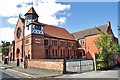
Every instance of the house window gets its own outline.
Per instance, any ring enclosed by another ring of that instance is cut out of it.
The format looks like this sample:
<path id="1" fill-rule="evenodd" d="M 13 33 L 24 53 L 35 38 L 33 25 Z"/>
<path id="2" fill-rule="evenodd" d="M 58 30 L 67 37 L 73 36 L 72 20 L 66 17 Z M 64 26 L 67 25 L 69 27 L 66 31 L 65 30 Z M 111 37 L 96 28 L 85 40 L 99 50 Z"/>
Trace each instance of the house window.
<path id="1" fill-rule="evenodd" d="M 46 49 L 46 57 L 48 57 L 48 49 Z"/>
<path id="2" fill-rule="evenodd" d="M 72 50 L 70 50 L 70 56 L 72 56 Z"/>
<path id="3" fill-rule="evenodd" d="M 82 38 L 79 42 L 81 46 L 84 46 L 85 44 L 84 40 Z"/>
<path id="4" fill-rule="evenodd" d="M 83 56 L 85 56 L 85 51 L 83 49 Z"/>
<path id="5" fill-rule="evenodd" d="M 63 54 L 65 57 L 65 50 L 63 50 Z"/>
<path id="6" fill-rule="evenodd" d="M 73 46 L 77 46 L 76 41 L 74 44 L 73 42 Z"/>
<path id="7" fill-rule="evenodd" d="M 61 58 L 62 56 L 62 49 L 61 51 Z"/>
<path id="8" fill-rule="evenodd" d="M 52 39 L 52 46 L 54 46 L 54 41 Z"/>
<path id="9" fill-rule="evenodd" d="M 68 58 L 69 56 L 69 49 L 68 51 Z"/>
<path id="10" fill-rule="evenodd" d="M 76 51 L 74 49 L 74 56 L 76 56 Z"/>
<path id="11" fill-rule="evenodd" d="M 83 45 L 83 41 L 81 39 L 81 45 Z"/>
<path id="12" fill-rule="evenodd" d="M 52 49 L 52 54 L 54 57 L 54 49 Z"/>
<path id="13" fill-rule="evenodd" d="M 55 51 L 56 53 L 56 57 L 57 55 L 57 49 Z"/>
<path id="14" fill-rule="evenodd" d="M 67 42 L 67 46 L 71 46 L 71 43 L 69 42 Z"/>
<path id="15" fill-rule="evenodd" d="M 57 46 L 57 40 L 52 40 L 52 46 Z"/>
<path id="16" fill-rule="evenodd" d="M 57 46 L 57 40 L 55 40 L 54 46 Z"/>
<path id="17" fill-rule="evenodd" d="M 60 45 L 63 46 L 65 46 L 65 42 L 64 41 L 60 41 Z"/>
<path id="18" fill-rule="evenodd" d="M 84 45 L 84 40 L 83 42 L 83 47 Z"/>
<path id="19" fill-rule="evenodd" d="M 44 41 L 44 45 L 48 45 L 48 39 L 45 39 Z"/>

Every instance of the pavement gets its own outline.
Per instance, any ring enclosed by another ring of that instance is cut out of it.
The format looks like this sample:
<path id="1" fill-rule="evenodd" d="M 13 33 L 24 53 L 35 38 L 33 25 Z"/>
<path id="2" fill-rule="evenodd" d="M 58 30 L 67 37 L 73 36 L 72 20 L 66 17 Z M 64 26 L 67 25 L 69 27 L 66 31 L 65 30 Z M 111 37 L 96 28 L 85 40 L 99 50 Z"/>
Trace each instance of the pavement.
<path id="1" fill-rule="evenodd" d="M 8 72 L 12 73 L 13 72 L 14 73 L 23 75 L 29 78 L 48 78 L 55 77 L 63 75 L 61 72 L 49 70 L 45 69 L 35 68 L 28 67 L 30 68 L 25 68 L 25 69 L 21 67 L 9 65 L 0 64 L 1 67 L 0 68 L 2 70 L 6 70 Z"/>
<path id="2" fill-rule="evenodd" d="M 68 74 L 61 76 L 55 78 L 118 78 L 118 71 L 110 70 L 108 71 L 92 71 L 79 74 Z"/>
<path id="3" fill-rule="evenodd" d="M 116 67 L 110 70 L 94 71 L 87 72 L 83 73 L 73 74 L 64 74 L 66 75 L 55 77 L 58 78 L 89 78 L 87 79 L 94 78 L 92 79 L 97 78 L 101 78 L 99 79 L 103 78 L 108 79 L 106 78 L 114 79 L 112 80 L 120 78 L 119 71 L 120 73 L 120 67 Z"/>
<path id="4" fill-rule="evenodd" d="M 119 68 L 117 67 L 112 70 L 98 71 L 92 71 L 83 73 L 73 74 L 64 74 L 64 75 L 60 72 L 49 70 L 37 68 L 31 68 L 31 67 L 24 69 L 24 68 L 11 65 L 8 65 L 0 64 L 1 66 L 0 70 L 1 69 L 5 71 L 6 70 L 8 72 L 12 73 L 19 74 L 28 78 L 113 78 L 111 79 L 116 78 L 120 78 L 120 75 L 118 75 L 119 70 L 120 72 L 120 66 Z"/>

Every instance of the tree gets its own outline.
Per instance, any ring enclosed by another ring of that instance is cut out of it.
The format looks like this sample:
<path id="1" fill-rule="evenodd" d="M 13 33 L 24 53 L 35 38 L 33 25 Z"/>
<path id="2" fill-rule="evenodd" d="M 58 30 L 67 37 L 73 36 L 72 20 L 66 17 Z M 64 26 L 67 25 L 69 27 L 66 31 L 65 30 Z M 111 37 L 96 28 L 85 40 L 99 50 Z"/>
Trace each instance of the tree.
<path id="1" fill-rule="evenodd" d="M 7 56 L 8 56 L 9 48 L 8 47 L 10 44 L 10 42 L 1 41 L 2 45 L 2 55 Z"/>
<path id="2" fill-rule="evenodd" d="M 95 43 L 98 49 L 98 51 L 96 55 L 97 66 L 97 70 L 98 69 L 108 68 L 109 66 L 110 61 L 112 61 L 111 54 L 118 51 L 118 45 L 115 41 L 114 43 L 113 36 L 113 35 L 106 33 L 101 32 L 100 37 L 97 39 L 96 39 Z"/>

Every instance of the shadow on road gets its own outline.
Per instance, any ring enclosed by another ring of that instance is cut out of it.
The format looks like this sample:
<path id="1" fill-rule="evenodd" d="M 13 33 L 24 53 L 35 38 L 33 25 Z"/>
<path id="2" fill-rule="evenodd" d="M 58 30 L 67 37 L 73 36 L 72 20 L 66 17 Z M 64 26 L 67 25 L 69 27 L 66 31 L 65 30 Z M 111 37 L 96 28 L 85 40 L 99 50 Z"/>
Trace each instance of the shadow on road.
<path id="1" fill-rule="evenodd" d="M 0 80 L 20 80 L 16 78 L 15 78 L 12 76 L 6 73 L 2 72 L 2 79 Z"/>

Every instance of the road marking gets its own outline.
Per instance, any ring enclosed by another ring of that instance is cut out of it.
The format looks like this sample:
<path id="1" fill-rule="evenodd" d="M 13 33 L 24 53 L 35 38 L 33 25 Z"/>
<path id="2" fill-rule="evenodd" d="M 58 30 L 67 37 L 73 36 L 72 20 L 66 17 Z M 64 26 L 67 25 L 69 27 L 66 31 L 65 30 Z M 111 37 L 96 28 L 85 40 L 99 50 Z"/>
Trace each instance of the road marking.
<path id="1" fill-rule="evenodd" d="M 18 71 L 10 69 L 7 69 L 8 72 L 11 73 L 16 74 L 14 73 L 13 72 L 19 73 L 15 75 L 18 75 L 22 77 L 33 78 L 35 77 L 33 76 L 28 74 Z M 4 70 L 4 72 L 5 72 L 5 71 Z"/>

